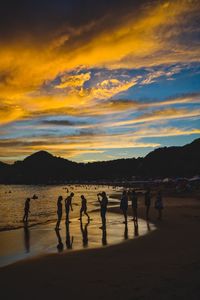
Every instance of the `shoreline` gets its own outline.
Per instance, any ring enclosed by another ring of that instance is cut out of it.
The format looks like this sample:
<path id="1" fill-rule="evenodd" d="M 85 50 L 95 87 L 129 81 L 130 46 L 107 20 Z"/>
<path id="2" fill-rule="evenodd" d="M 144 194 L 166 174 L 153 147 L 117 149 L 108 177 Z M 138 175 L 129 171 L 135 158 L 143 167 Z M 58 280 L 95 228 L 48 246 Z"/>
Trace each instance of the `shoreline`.
<path id="1" fill-rule="evenodd" d="M 200 296 L 199 283 L 200 285 L 200 260 L 199 256 L 200 250 L 199 232 L 200 226 L 200 205 L 199 201 L 191 198 L 185 199 L 174 199 L 166 199 L 164 213 L 164 217 L 163 221 L 154 223 L 158 226 L 158 229 L 138 239 L 132 240 L 112 246 L 84 251 L 76 251 L 65 254 L 51 254 L 25 261 L 18 262 L 9 266 L 0 269 L 0 278 L 2 285 L 2 294 L 6 295 L 6 299 L 18 298 L 25 299 L 28 294 L 28 299 L 52 299 L 56 297 L 61 297 L 65 294 L 71 299 L 87 298 L 88 299 L 153 299 L 190 299 L 199 300 Z M 152 207 L 151 216 L 151 223 L 156 217 L 156 212 Z M 143 206 L 139 210 L 139 218 L 144 216 Z M 120 211 L 116 207 L 109 210 Z M 11 283 L 12 289 L 9 288 Z"/>
<path id="2" fill-rule="evenodd" d="M 105 230 L 101 229 L 100 211 L 97 209 L 90 211 L 91 220 L 89 223 L 84 216 L 82 224 L 76 217 L 71 219 L 72 223 L 67 227 L 63 218 L 61 225 L 61 230 L 58 232 L 55 231 L 55 221 L 50 221 L 47 223 L 36 226 L 24 227 L 17 230 L 4 231 L 0 235 L 0 268 L 25 260 L 27 260 L 51 254 L 61 253 L 66 254 L 70 252 L 107 247 L 123 243 L 129 240 L 141 237 L 150 233 L 147 229 L 146 223 L 143 219 L 138 219 L 138 226 L 135 227 L 131 217 L 128 218 L 128 222 L 126 226 L 123 222 L 123 216 L 116 211 L 117 207 L 111 206 L 108 212 L 107 223 Z M 152 223 L 149 223 L 149 227 L 152 231 L 157 229 Z M 70 246 L 71 242 L 71 238 L 73 239 L 72 246 Z"/>

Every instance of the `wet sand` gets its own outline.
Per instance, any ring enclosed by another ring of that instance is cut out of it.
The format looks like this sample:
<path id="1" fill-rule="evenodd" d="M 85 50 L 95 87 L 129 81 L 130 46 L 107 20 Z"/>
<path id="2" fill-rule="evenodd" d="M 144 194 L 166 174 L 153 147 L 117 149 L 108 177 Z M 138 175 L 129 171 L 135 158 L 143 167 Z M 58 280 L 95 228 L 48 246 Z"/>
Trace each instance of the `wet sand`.
<path id="1" fill-rule="evenodd" d="M 131 217 L 129 217 L 127 225 L 123 224 L 124 219 L 122 215 L 108 212 L 106 228 L 103 230 L 100 228 L 102 225 L 99 211 L 90 213 L 91 221 L 88 222 L 88 218 L 84 216 L 81 224 L 78 218 L 71 218 L 71 223 L 66 225 L 64 219 L 61 223 L 61 230 L 55 230 L 55 222 L 28 227 L 21 228 L 16 230 L 6 231 L 0 233 L 0 267 L 5 266 L 23 259 L 27 259 L 50 253 L 63 253 L 73 251 L 109 246 L 123 242 L 125 242 L 130 239 L 142 237 L 144 235 L 154 231 L 156 228 L 153 224 L 149 223 L 147 227 L 145 220 L 139 219 L 138 222 L 138 226 L 135 227 Z"/>
<path id="2" fill-rule="evenodd" d="M 187 198 L 166 198 L 165 205 L 164 218 L 162 222 L 156 222 L 157 229 L 148 235 L 109 247 L 84 251 L 78 251 L 65 254 L 51 254 L 26 261 L 23 261 L 0 269 L 1 291 L 2 299 L 56 299 L 60 298 L 67 299 L 135 299 L 189 299 L 200 300 L 200 241 L 199 237 L 200 223 L 200 201 Z M 152 221 L 156 219 L 156 213 L 152 207 L 151 217 Z M 139 210 L 140 218 L 144 217 L 144 210 L 142 206 Z M 116 209 L 112 208 L 112 210 L 119 211 Z"/>

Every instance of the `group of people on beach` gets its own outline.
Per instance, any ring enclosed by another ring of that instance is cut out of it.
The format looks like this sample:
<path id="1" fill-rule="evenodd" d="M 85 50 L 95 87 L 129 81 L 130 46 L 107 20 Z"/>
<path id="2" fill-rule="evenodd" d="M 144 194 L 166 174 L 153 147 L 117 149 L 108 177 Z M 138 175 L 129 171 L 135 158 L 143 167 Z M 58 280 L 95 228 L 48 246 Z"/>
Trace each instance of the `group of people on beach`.
<path id="1" fill-rule="evenodd" d="M 124 223 L 127 224 L 127 215 L 128 211 L 129 201 L 131 202 L 133 218 L 134 223 L 137 224 L 138 220 L 138 196 L 135 190 L 124 190 L 121 197 L 120 202 L 120 208 L 124 216 Z M 100 212 L 102 223 L 101 229 L 105 228 L 106 224 L 106 215 L 108 203 L 108 199 L 107 195 L 105 191 L 101 192 L 103 193 L 98 193 L 97 195 L 100 206 Z M 73 211 L 72 201 L 74 196 L 74 192 L 71 192 L 64 201 L 65 202 L 66 224 L 70 223 L 70 211 Z M 57 202 L 57 221 L 56 225 L 55 230 L 60 230 L 60 224 L 62 219 L 63 211 L 63 203 L 62 205 L 63 197 L 59 195 Z M 146 209 L 146 220 L 149 221 L 149 213 L 152 202 L 152 195 L 150 189 L 147 189 L 144 194 L 144 202 Z M 161 190 L 157 192 L 154 208 L 158 211 L 158 219 L 161 220 L 162 218 L 163 202 Z M 89 222 L 91 220 L 89 215 L 87 211 L 87 200 L 84 195 L 81 195 L 81 204 L 79 220 L 82 224 L 82 218 L 84 214 L 87 217 Z M 27 198 L 25 202 L 23 222 L 28 223 L 28 218 L 30 211 L 30 198 Z"/>
<path id="2" fill-rule="evenodd" d="M 100 205 L 100 209 L 102 222 L 102 226 L 105 226 L 106 222 L 106 214 L 108 202 L 108 198 L 105 192 L 104 192 L 97 194 L 98 198 L 98 201 Z M 70 210 L 73 211 L 72 202 L 73 196 L 74 198 L 74 194 L 72 191 L 69 196 L 65 199 L 65 205 L 66 219 L 66 223 L 70 223 L 69 216 Z M 62 203 L 63 197 L 61 196 L 59 196 L 57 202 L 57 221 L 55 229 L 58 230 L 60 229 L 60 224 L 62 217 L 63 212 Z M 79 219 L 81 223 L 83 214 L 87 216 L 89 222 L 91 220 L 88 214 L 87 209 L 87 200 L 84 195 L 81 195 L 81 202 L 80 215 Z"/>
<path id="3" fill-rule="evenodd" d="M 122 194 L 120 205 L 120 207 L 124 215 L 125 220 L 124 223 L 127 223 L 127 214 L 129 199 L 131 202 L 133 218 L 133 221 L 137 223 L 138 217 L 138 198 L 137 194 L 135 190 L 129 190 L 128 193 L 125 189 Z M 163 206 L 163 200 L 161 191 L 158 191 L 155 202 L 154 206 L 155 208 L 158 212 L 158 220 L 161 220 L 162 218 L 162 211 L 164 207 Z M 144 194 L 144 202 L 146 209 L 146 219 L 148 222 L 149 218 L 149 213 L 152 202 L 152 195 L 150 189 L 147 189 Z"/>

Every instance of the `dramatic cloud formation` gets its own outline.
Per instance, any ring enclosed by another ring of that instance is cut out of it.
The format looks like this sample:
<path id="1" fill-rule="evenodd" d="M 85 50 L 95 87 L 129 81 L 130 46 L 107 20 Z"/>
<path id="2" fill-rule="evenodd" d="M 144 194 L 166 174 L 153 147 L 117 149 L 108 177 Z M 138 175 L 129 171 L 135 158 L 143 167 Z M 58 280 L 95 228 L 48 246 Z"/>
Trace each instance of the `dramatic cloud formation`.
<path id="1" fill-rule="evenodd" d="M 35 150 L 45 149 L 66 157 L 72 157 L 77 160 L 85 159 L 84 155 L 90 153 L 90 160 L 107 159 L 112 156 L 112 152 L 106 153 L 107 149 L 132 149 L 132 156 L 136 155 L 135 147 L 146 148 L 147 153 L 151 147 L 156 147 L 164 143 L 155 138 L 182 136 L 178 143 L 188 142 L 188 135 L 192 139 L 199 135 L 200 97 L 199 81 L 200 77 L 200 28 L 199 24 L 200 4 L 199 0 L 170 0 L 166 1 L 132 0 L 85 1 L 77 0 L 22 1 L 8 0 L 1 3 L 0 18 L 0 116 L 1 135 L 0 142 L 0 156 L 4 160 L 10 161 L 21 158 Z M 157 135 L 150 136 L 154 125 Z M 89 130 L 91 134 L 81 134 L 82 130 Z M 14 150 L 8 146 L 12 144 L 16 146 Z M 166 130 L 162 129 L 165 122 Z M 144 131 L 144 126 L 150 129 Z"/>

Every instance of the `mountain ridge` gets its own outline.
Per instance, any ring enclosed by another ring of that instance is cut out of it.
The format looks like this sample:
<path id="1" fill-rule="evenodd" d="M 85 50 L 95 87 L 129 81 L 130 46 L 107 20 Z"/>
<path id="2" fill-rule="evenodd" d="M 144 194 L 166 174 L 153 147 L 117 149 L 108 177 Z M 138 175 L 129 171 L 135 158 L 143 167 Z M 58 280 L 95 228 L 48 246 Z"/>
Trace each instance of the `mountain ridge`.
<path id="1" fill-rule="evenodd" d="M 21 183 L 34 184 L 69 181 L 70 180 L 90 180 L 88 181 L 104 179 L 128 179 L 134 176 L 143 177 L 141 178 L 152 177 L 181 176 L 190 176 L 200 174 L 200 137 L 192 142 L 183 146 L 162 147 L 154 150 L 149 153 L 144 157 L 134 158 L 125 158 L 107 161 L 92 162 L 84 163 L 79 163 L 63 158 L 55 156 L 46 151 L 39 151 L 32 154 L 21 161 L 16 161 L 14 164 L 10 165 L 0 162 L 0 183 Z"/>

